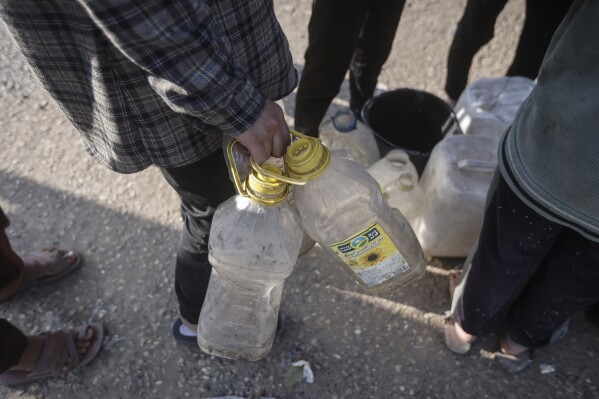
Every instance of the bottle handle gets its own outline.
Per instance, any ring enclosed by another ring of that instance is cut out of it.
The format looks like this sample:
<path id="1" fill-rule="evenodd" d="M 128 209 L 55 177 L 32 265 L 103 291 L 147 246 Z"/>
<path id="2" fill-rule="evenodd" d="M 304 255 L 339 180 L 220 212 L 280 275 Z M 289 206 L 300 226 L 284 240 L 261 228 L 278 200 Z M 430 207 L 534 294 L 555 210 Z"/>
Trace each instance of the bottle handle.
<path id="1" fill-rule="evenodd" d="M 294 185 L 305 185 L 309 182 L 306 180 L 292 178 L 286 175 L 278 175 L 263 168 L 255 162 L 255 161 L 251 156 L 251 164 L 254 169 L 261 174 L 268 177 L 272 178 L 277 179 L 286 183 Z M 312 137 L 303 134 L 295 130 L 290 128 L 289 132 L 294 136 L 301 139 L 318 140 Z M 287 173 L 287 165 L 284 161 L 285 169 L 285 173 Z"/>
<path id="2" fill-rule="evenodd" d="M 464 159 L 457 162 L 457 167 L 461 170 L 476 172 L 489 173 L 493 173 L 496 168 L 496 162 L 485 161 L 477 160 Z"/>
<path id="3" fill-rule="evenodd" d="M 227 155 L 229 159 L 230 167 L 231 172 L 235 186 L 239 194 L 246 197 L 249 195 L 241 179 L 234 159 L 233 150 L 234 144 L 239 141 L 236 138 L 229 141 L 227 148 Z M 251 167 L 260 174 L 289 184 L 298 185 L 304 185 L 308 183 L 308 180 L 295 179 L 285 175 L 277 174 L 263 168 L 250 156 Z M 291 134 L 299 138 L 315 139 L 291 129 L 289 129 Z"/>
<path id="4" fill-rule="evenodd" d="M 239 195 L 246 197 L 250 197 L 244 185 L 241 180 L 235 160 L 233 153 L 234 144 L 239 140 L 235 139 L 231 139 L 227 145 L 227 156 L 229 160 L 230 169 L 236 189 Z"/>

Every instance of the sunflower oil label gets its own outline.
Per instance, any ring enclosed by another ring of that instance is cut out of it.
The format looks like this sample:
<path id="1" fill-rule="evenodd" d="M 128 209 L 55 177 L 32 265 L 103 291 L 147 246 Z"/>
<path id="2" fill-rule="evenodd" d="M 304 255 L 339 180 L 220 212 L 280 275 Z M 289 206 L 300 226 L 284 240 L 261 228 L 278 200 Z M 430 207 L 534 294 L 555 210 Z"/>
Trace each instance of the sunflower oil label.
<path id="1" fill-rule="evenodd" d="M 344 241 L 336 244 L 329 246 L 367 285 L 378 285 L 408 270 L 409 266 L 393 242 L 378 223 L 371 226 L 367 229 Z"/>

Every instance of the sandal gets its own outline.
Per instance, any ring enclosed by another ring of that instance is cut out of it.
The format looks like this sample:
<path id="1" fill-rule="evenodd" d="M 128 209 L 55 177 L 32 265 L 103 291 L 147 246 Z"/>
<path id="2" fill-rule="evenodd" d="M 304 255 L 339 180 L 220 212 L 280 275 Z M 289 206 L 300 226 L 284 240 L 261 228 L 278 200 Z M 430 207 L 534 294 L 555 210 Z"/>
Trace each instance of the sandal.
<path id="1" fill-rule="evenodd" d="M 522 371 L 531 364 L 534 358 L 541 353 L 548 347 L 564 340 L 569 330 L 569 318 L 559 327 L 553 332 L 550 338 L 549 344 L 545 347 L 534 349 L 529 348 L 516 355 L 505 354 L 499 351 L 495 353 L 495 361 L 504 369 L 508 372 L 514 374 Z M 508 334 L 505 339 L 511 340 Z"/>
<path id="2" fill-rule="evenodd" d="M 27 266 L 32 272 L 26 275 L 25 279 L 19 287 L 13 292 L 4 298 L 0 298 L 0 303 L 7 301 L 17 296 L 34 287 L 61 279 L 70 274 L 80 267 L 82 263 L 82 259 L 81 255 L 73 251 L 53 247 L 46 248 L 23 257 L 23 259 L 28 259 L 31 266 Z M 55 273 L 46 277 L 41 277 L 41 270 L 44 266 L 50 269 Z M 68 252 L 72 252 L 75 257 L 75 261 L 70 265 L 64 257 Z"/>
<path id="3" fill-rule="evenodd" d="M 101 350 L 104 334 L 104 329 L 102 325 L 97 323 L 91 323 L 74 328 L 40 334 L 44 337 L 44 344 L 34 369 L 30 371 L 10 370 L 0 374 L 0 385 L 11 387 L 30 383 L 42 379 L 70 372 L 89 363 L 97 354 Z M 79 337 L 84 337 L 88 328 L 90 328 L 95 332 L 90 345 L 80 360 L 77 352 L 76 343 Z M 64 372 L 63 369 L 68 360 L 70 363 L 70 368 Z"/>

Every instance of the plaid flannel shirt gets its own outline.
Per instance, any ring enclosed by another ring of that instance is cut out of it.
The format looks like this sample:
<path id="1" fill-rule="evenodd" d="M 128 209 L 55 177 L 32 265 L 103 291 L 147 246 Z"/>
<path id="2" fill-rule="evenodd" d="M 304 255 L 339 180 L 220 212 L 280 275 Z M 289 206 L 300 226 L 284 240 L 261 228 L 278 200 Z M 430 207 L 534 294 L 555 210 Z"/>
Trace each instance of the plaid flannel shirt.
<path id="1" fill-rule="evenodd" d="M 275 15 L 272 0 L 0 0 L 0 13 L 25 57 L 42 83 L 80 133 L 86 150 L 99 161 L 111 169 L 123 173 L 137 172 L 153 164 L 163 167 L 178 167 L 197 161 L 220 148 L 224 134 L 233 135 L 247 130 L 263 111 L 265 98 L 276 100 L 290 93 L 298 82 L 287 41 Z"/>

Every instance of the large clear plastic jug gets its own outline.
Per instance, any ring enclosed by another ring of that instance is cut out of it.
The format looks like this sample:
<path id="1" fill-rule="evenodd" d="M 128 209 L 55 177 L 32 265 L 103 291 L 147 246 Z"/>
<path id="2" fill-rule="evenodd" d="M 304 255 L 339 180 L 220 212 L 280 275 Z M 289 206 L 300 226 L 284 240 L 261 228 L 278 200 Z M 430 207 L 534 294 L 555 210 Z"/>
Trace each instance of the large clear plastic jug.
<path id="1" fill-rule="evenodd" d="M 380 159 L 380 155 L 377 143 L 373 133 L 371 129 L 363 123 L 359 121 L 351 110 L 346 109 L 342 109 L 329 119 L 324 121 L 319 128 L 319 137 L 324 145 L 333 150 L 345 150 L 356 162 L 365 167 L 368 167 Z"/>
<path id="2" fill-rule="evenodd" d="M 410 161 L 409 156 L 406 152 L 400 149 L 392 150 L 380 160 L 368 168 L 368 172 L 375 178 L 380 185 L 384 196 L 391 207 L 399 209 L 411 224 L 414 217 L 420 213 L 424 206 L 424 195 L 422 190 L 418 184 L 418 175 L 415 167 Z"/>
<path id="3" fill-rule="evenodd" d="M 344 267 L 363 288 L 373 292 L 385 292 L 406 284 L 424 274 L 426 264 L 422 250 L 414 233 L 403 215 L 389 206 L 383 196 L 378 183 L 364 168 L 349 157 L 332 153 L 317 139 L 306 137 L 295 132 L 300 138 L 288 147 L 285 157 L 285 164 L 291 183 L 304 183 L 293 187 L 295 202 L 305 230 L 324 250 L 342 263 Z"/>
<path id="4" fill-rule="evenodd" d="M 253 169 L 244 184 L 236 180 L 239 194 L 220 204 L 214 215 L 209 240 L 209 260 L 213 268 L 205 300 L 198 323 L 198 344 L 203 351 L 217 356 L 254 361 L 263 358 L 270 350 L 274 340 L 284 280 L 290 275 L 298 257 L 303 233 L 298 214 L 287 201 L 288 186 L 274 178 L 265 176 Z M 281 175 L 280 169 L 273 165 L 263 165 L 273 176 Z"/>
<path id="5" fill-rule="evenodd" d="M 482 78 L 467 86 L 456 104 L 455 111 L 460 127 L 464 134 L 500 136 L 511 125 L 520 106 L 532 91 L 535 85 L 534 81 L 527 78 L 514 76 L 508 77 Z"/>
<path id="6" fill-rule="evenodd" d="M 430 256 L 464 257 L 468 255 L 477 239 L 482 226 L 485 198 L 492 179 L 492 175 L 497 165 L 497 148 L 500 139 L 496 136 L 454 135 L 443 140 L 434 148 L 420 181 L 426 200 L 425 210 L 414 221 L 413 226 L 425 253 Z"/>

